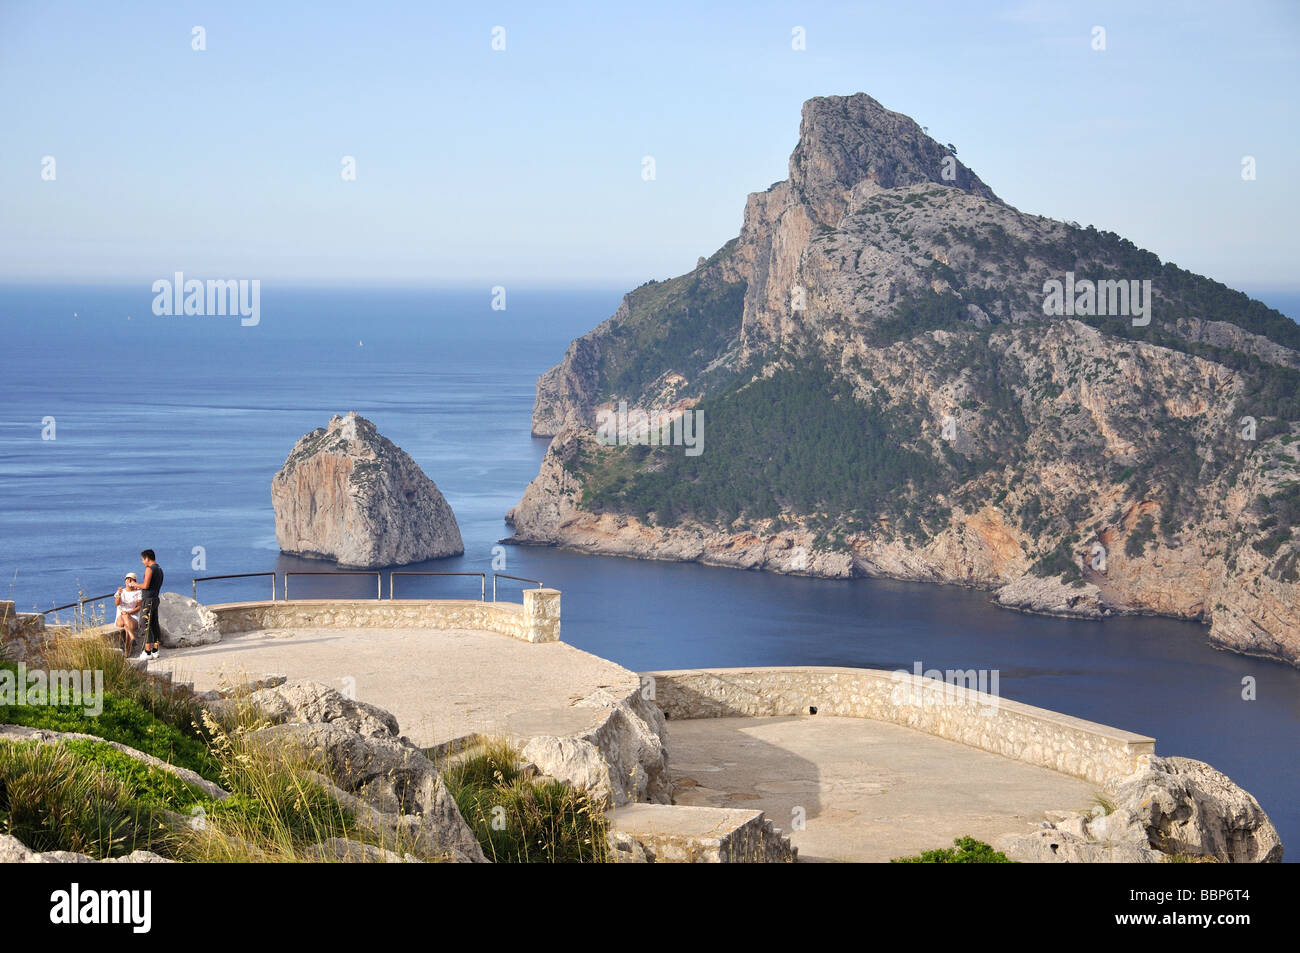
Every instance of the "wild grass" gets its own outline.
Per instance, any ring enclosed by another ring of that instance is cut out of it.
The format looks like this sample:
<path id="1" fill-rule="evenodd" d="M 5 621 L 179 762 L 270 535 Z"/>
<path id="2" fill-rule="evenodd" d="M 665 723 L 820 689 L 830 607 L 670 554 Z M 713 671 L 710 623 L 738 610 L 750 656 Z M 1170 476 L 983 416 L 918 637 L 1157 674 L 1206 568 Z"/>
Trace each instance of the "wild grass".
<path id="1" fill-rule="evenodd" d="M 136 800 L 132 786 L 65 747 L 25 742 L 0 742 L 0 833 L 13 835 L 34 851 L 68 850 L 101 858 L 159 846 L 165 831 L 146 805 Z"/>
<path id="2" fill-rule="evenodd" d="M 44 667 L 50 669 L 103 671 L 105 693 L 121 698 L 133 700 L 161 721 L 200 741 L 206 740 L 201 728 L 200 712 L 202 706 L 191 694 L 159 679 L 151 677 L 130 662 L 120 650 L 97 635 L 83 636 L 69 635 L 46 642 L 40 659 Z"/>
<path id="3" fill-rule="evenodd" d="M 210 780 L 217 780 L 221 770 L 200 735 L 182 720 L 184 716 L 168 702 L 150 697 L 146 690 L 137 690 L 119 694 L 108 689 L 108 674 L 106 670 L 102 713 L 88 716 L 85 705 L 0 705 L 0 723 L 18 725 L 61 732 L 89 734 L 126 745 L 163 760 L 192 770 Z M 82 659 L 92 664 L 75 666 L 80 670 L 94 670 L 94 659 Z M 16 672 L 16 664 L 3 662 L 0 666 Z M 159 717 L 155 710 L 160 710 L 175 722 Z"/>
<path id="4" fill-rule="evenodd" d="M 1100 816 L 1106 816 L 1114 813 L 1116 809 L 1115 803 L 1103 794 L 1097 791 L 1093 798 L 1093 809 L 1094 813 Z"/>
<path id="5" fill-rule="evenodd" d="M 277 749 L 256 743 L 255 735 L 266 723 L 246 718 L 229 728 L 205 713 L 205 729 L 211 739 L 213 755 L 221 766 L 221 786 L 232 793 L 230 798 L 207 805 L 178 833 L 179 849 L 188 859 L 209 862 L 293 862 L 314 858 L 306 849 L 334 837 L 371 842 L 371 835 L 359 830 L 353 816 L 309 777 L 308 772 L 321 770 L 321 763 L 291 750 Z"/>
<path id="6" fill-rule="evenodd" d="M 359 818 L 332 786 L 324 761 L 290 746 L 267 743 L 259 733 L 269 724 L 245 694 L 226 698 L 214 713 L 206 710 L 202 700 L 130 665 L 120 651 L 96 637 L 67 633 L 46 644 L 40 664 L 50 669 L 103 671 L 103 713 L 91 717 L 79 706 L 0 705 L 0 722 L 95 736 L 51 744 L 0 741 L 0 833 L 11 833 L 34 850 L 72 850 L 102 859 L 145 848 L 175 860 L 205 862 L 295 862 L 329 860 L 312 848 L 336 837 L 424 860 L 442 860 L 421 847 L 419 832 L 378 820 L 368 810 Z M 512 862 L 607 862 L 607 819 L 585 795 L 555 780 L 526 777 L 517 752 L 502 740 L 484 743 L 444 764 L 443 780 L 490 860 Z M 198 774 L 230 794 L 219 798 L 171 772 L 122 753 L 105 741 L 117 742 Z"/>
<path id="7" fill-rule="evenodd" d="M 608 822 L 603 811 L 589 796 L 553 779 L 529 778 L 523 772 L 519 753 L 505 740 L 497 739 L 482 742 L 443 764 L 442 778 L 490 861 L 520 863 L 609 863 Z"/>
<path id="8" fill-rule="evenodd" d="M 321 765 L 287 751 L 255 743 L 256 731 L 267 726 L 252 704 L 230 704 L 220 720 L 208 714 L 193 695 L 132 667 L 120 651 L 96 637 L 67 634 L 47 642 L 40 660 L 30 663 L 44 668 L 104 672 L 103 712 L 94 717 L 78 706 L 22 705 L 0 706 L 0 722 L 89 735 L 120 743 L 194 772 L 230 792 L 230 798 L 216 799 L 165 770 L 144 763 L 102 742 L 72 738 L 56 744 L 0 743 L 0 832 L 11 833 L 35 850 L 73 850 L 101 859 L 144 847 L 173 859 L 205 862 L 316 860 L 310 846 L 336 836 L 398 850 L 406 846 L 360 828 L 354 817 L 312 778 Z"/>

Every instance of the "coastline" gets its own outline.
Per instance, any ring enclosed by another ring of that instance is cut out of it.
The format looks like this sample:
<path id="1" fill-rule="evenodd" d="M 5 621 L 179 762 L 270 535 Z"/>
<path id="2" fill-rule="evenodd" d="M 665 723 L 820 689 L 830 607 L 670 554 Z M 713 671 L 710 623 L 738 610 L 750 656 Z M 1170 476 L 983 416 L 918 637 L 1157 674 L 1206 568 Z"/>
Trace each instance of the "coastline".
<path id="1" fill-rule="evenodd" d="M 1144 606 L 1119 605 L 1099 600 L 1095 610 L 1081 610 L 1062 607 L 1049 598 L 1033 601 L 998 598 L 997 594 L 1010 589 L 1016 582 L 974 580 L 948 577 L 935 573 L 917 573 L 859 570 L 855 561 L 844 571 L 819 570 L 817 559 L 802 568 L 791 568 L 771 559 L 756 564 L 745 560 L 720 558 L 703 551 L 698 555 L 673 554 L 660 547 L 645 547 L 642 533 L 633 531 L 630 535 L 642 543 L 632 543 L 620 535 L 596 537 L 592 534 L 577 532 L 567 536 L 562 526 L 551 538 L 541 538 L 516 534 L 499 539 L 499 544 L 523 547 L 550 548 L 592 556 L 615 557 L 653 562 L 693 563 L 716 568 L 773 573 L 780 575 L 816 579 L 883 579 L 953 587 L 988 593 L 988 603 L 996 607 L 1028 615 L 1080 621 L 1098 621 L 1118 617 L 1149 617 L 1199 623 L 1206 631 L 1206 644 L 1217 650 L 1247 657 L 1264 659 L 1300 669 L 1300 659 L 1241 646 L 1215 637 L 1212 619 L 1202 614 L 1184 614 L 1160 611 Z M 1049 594 L 1070 591 L 1069 587 L 1050 579 L 1023 577 L 1045 586 Z M 760 538 L 746 533 L 720 537 L 724 539 Z M 778 552 L 789 552 L 794 546 L 777 544 Z M 767 538 L 759 548 L 771 547 L 775 538 Z"/>

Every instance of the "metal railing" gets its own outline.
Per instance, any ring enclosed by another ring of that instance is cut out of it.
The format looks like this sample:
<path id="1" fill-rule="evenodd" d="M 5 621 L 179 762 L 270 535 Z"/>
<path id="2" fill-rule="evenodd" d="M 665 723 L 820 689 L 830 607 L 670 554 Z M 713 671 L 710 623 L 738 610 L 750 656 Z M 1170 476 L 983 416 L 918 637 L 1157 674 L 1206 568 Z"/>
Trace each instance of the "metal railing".
<path id="1" fill-rule="evenodd" d="M 197 582 L 202 581 L 208 581 L 266 576 L 271 576 L 271 600 L 276 601 L 276 574 L 273 570 L 268 572 L 245 573 L 196 577 L 192 582 L 193 597 L 197 602 Z"/>
<path id="2" fill-rule="evenodd" d="M 76 626 L 81 629 L 85 625 L 85 612 L 84 607 L 87 603 L 91 603 L 115 597 L 117 589 L 115 591 L 96 597 L 82 597 L 73 602 L 53 607 L 50 609 L 41 611 L 40 615 L 46 615 L 70 608 L 77 608 L 74 617 Z"/>
<path id="3" fill-rule="evenodd" d="M 377 587 L 377 599 L 382 600 L 382 571 L 344 571 L 340 572 L 330 571 L 285 571 L 284 576 L 284 583 L 283 587 L 284 599 L 289 600 L 288 585 L 290 576 L 375 576 Z"/>
<path id="4" fill-rule="evenodd" d="M 493 573 L 493 602 L 497 602 L 497 580 L 500 578 L 535 584 L 538 588 L 542 588 L 544 584 L 538 580 L 510 575 L 505 574 Z"/>
<path id="5" fill-rule="evenodd" d="M 376 580 L 376 599 L 383 599 L 383 571 L 286 571 L 280 591 L 282 599 L 289 600 L 289 576 L 374 576 Z M 486 601 L 486 574 L 481 572 L 449 572 L 394 570 L 389 573 L 389 599 L 395 598 L 395 577 L 400 576 L 453 576 L 476 577 L 480 578 L 480 601 Z M 80 598 L 74 601 L 45 610 L 39 610 L 43 616 L 67 609 L 75 609 L 76 624 L 82 627 L 85 623 L 85 605 L 112 598 L 117 594 L 115 590 L 100 596 Z M 201 581 L 211 581 L 271 576 L 271 601 L 277 601 L 276 571 L 216 575 L 193 578 L 192 583 L 193 595 L 197 602 L 197 583 Z M 493 573 L 493 602 L 498 601 L 498 580 L 505 579 L 531 584 L 539 588 L 545 585 L 539 580 L 500 573 Z"/>
<path id="6" fill-rule="evenodd" d="M 390 600 L 394 598 L 394 583 L 397 576 L 462 576 L 479 577 L 481 584 L 481 601 L 486 601 L 486 574 L 481 572 L 444 572 L 422 571 L 391 571 L 389 578 L 390 583 L 389 592 Z"/>

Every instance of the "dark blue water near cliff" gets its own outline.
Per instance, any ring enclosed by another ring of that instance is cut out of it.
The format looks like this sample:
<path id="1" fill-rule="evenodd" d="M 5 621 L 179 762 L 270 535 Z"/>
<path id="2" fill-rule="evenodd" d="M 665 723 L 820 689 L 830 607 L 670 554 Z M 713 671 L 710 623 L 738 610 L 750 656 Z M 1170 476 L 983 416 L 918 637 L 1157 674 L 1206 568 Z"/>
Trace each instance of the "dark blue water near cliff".
<path id="1" fill-rule="evenodd" d="M 489 291 L 308 290 L 262 287 L 261 323 L 251 328 L 224 317 L 157 318 L 146 287 L 0 287 L 0 598 L 14 598 L 25 609 L 110 591 L 146 545 L 157 550 L 171 589 L 188 593 L 193 575 L 325 567 L 277 553 L 268 484 L 297 437 L 338 413 L 356 409 L 416 459 L 441 487 L 459 518 L 467 555 L 413 568 L 489 570 L 494 542 L 508 533 L 501 518 L 535 474 L 547 441 L 528 436 L 535 377 L 560 358 L 569 340 L 612 314 L 621 293 L 510 290 L 505 312 L 491 310 Z M 1081 622 L 1026 616 L 992 608 L 985 592 L 875 580 L 829 581 L 577 555 L 547 549 L 510 548 L 507 572 L 539 579 L 564 590 L 564 637 L 568 642 L 636 669 L 734 665 L 836 665 L 1000 669 L 1002 695 L 1157 737 L 1158 752 L 1206 759 L 1256 795 L 1281 830 L 1291 860 L 1300 858 L 1300 670 L 1213 650 L 1201 625 L 1152 618 Z M 200 594 L 210 601 L 259 596 L 267 582 L 206 583 Z M 465 583 L 404 580 L 411 594 L 471 594 Z M 334 580 L 330 593 L 373 594 L 373 580 Z M 295 580 L 295 594 L 326 594 L 322 583 Z M 1257 701 L 1240 699 L 1245 676 L 1257 679 Z M 190 569 L 196 545 L 206 550 L 206 570 Z M 53 416 L 56 440 L 42 440 L 42 419 Z"/>

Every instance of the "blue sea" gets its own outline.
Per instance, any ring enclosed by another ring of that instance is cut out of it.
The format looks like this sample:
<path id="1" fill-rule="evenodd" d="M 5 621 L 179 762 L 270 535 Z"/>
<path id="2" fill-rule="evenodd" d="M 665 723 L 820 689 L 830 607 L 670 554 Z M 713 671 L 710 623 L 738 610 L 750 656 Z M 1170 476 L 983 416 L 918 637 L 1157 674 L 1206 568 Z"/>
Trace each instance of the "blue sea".
<path id="1" fill-rule="evenodd" d="M 354 409 L 412 456 L 437 483 L 458 516 L 466 555 L 408 568 L 490 572 L 495 543 L 510 532 L 501 519 L 535 474 L 548 441 L 529 436 L 535 378 L 560 359 L 569 341 L 615 311 L 621 290 L 508 290 L 505 311 L 492 310 L 490 290 L 311 289 L 262 285 L 260 323 L 244 328 L 237 317 L 155 317 L 147 286 L 1 286 L 0 310 L 0 595 L 32 610 L 112 591 L 145 547 L 156 549 L 169 589 L 189 594 L 194 576 L 330 567 L 279 554 L 275 541 L 269 482 L 300 435 Z M 1201 625 L 1146 617 L 1087 622 L 1028 616 L 992 608 L 986 592 L 875 580 L 827 581 L 510 547 L 505 570 L 564 590 L 563 639 L 635 670 L 703 666 L 806 665 L 999 669 L 1001 695 L 1156 737 L 1158 753 L 1208 760 L 1254 794 L 1277 824 L 1293 861 L 1300 851 L 1300 671 L 1282 664 L 1213 650 Z M 373 578 L 294 579 L 293 595 L 374 595 Z M 265 597 L 268 581 L 201 582 L 203 602 Z M 477 581 L 403 578 L 402 594 L 477 596 Z M 1300 298 L 1264 299 L 1295 317 Z M 1257 699 L 1241 699 L 1244 677 L 1256 679 Z"/>

